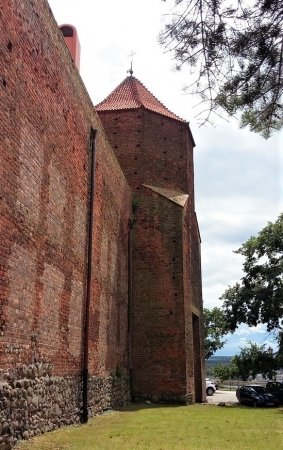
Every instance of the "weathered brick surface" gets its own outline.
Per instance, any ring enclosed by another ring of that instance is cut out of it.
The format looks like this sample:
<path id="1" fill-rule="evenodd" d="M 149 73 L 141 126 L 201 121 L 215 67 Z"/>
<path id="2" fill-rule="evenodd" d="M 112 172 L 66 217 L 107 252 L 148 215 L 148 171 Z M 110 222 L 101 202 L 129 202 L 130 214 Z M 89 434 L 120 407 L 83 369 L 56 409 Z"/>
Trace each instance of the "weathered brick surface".
<path id="1" fill-rule="evenodd" d="M 138 396 L 149 395 L 157 398 L 178 399 L 184 394 L 187 402 L 205 400 L 203 339 L 202 320 L 202 303 L 200 257 L 200 240 L 195 213 L 194 194 L 193 140 L 188 124 L 155 113 L 142 108 L 129 110 L 99 111 L 99 115 L 126 178 L 135 193 L 134 201 L 136 209 L 133 231 L 133 330 L 133 360 L 134 390 Z M 189 196 L 183 208 L 144 187 L 144 185 L 176 191 Z"/>
<path id="2" fill-rule="evenodd" d="M 131 187 L 135 189 L 141 184 L 152 184 L 173 189 L 193 195 L 192 140 L 187 123 L 177 121 L 141 108 L 132 110 L 116 111 L 100 111 L 99 115 L 123 171 Z"/>
<path id="3" fill-rule="evenodd" d="M 55 21 L 45 0 L 12 0 L 1 5 L 0 22 L 0 193 L 0 379 L 0 393 L 5 400 L 0 409 L 0 423 L 6 423 L 0 434 L 0 446 L 6 450 L 21 436 L 29 437 L 28 410 L 32 421 L 31 436 L 45 430 L 77 421 L 81 410 L 81 377 L 85 312 L 90 186 L 92 155 L 90 145 L 91 129 L 98 130 L 96 146 L 93 241 L 89 342 L 89 388 L 88 407 L 91 414 L 122 403 L 129 399 L 129 368 L 132 368 L 134 393 L 139 400 L 172 401 L 186 404 L 203 399 L 204 362 L 203 358 L 200 242 L 194 209 L 193 140 L 187 124 L 143 109 L 100 113 L 103 129 Z M 135 212 L 132 234 L 132 272 L 129 280 L 129 221 L 132 217 L 132 206 Z M 170 190 L 185 197 L 185 203 L 172 200 Z M 132 311 L 129 315 L 129 286 L 132 280 Z M 61 398 L 61 391 L 67 388 L 68 394 L 65 400 Z M 25 388 L 30 401 L 28 409 L 25 405 Z M 135 195 L 133 203 L 130 186 Z"/>
<path id="4" fill-rule="evenodd" d="M 91 165 L 90 134 L 91 128 L 98 130 L 96 161 L 93 244 L 93 270 L 90 312 L 90 374 L 102 377 L 109 376 L 118 366 L 127 370 L 128 360 L 127 325 L 127 283 L 128 221 L 131 216 L 131 193 L 78 73 L 73 63 L 60 31 L 45 1 L 13 0 L 1 5 L 0 24 L 2 32 L 0 38 L 0 123 L 1 172 L 0 187 L 0 350 L 1 368 L 15 368 L 22 364 L 44 361 L 51 363 L 56 376 L 78 376 L 82 367 L 83 333 L 86 287 L 87 239 L 89 208 L 89 186 Z"/>
<path id="5" fill-rule="evenodd" d="M 133 230 L 133 329 L 139 331 L 133 335 L 133 361 L 134 385 L 136 393 L 165 394 L 174 394 L 179 395 L 186 394 L 186 374 L 184 310 L 182 237 L 182 207 L 167 199 L 154 193 L 149 189 L 141 188 L 135 198 L 137 204 L 136 219 Z"/>
<path id="6" fill-rule="evenodd" d="M 203 331 L 203 315 L 202 298 L 201 275 L 200 244 L 200 240 L 196 216 L 188 198 L 188 200 L 183 212 L 183 251 L 184 273 L 184 298 L 185 328 L 186 364 L 187 386 L 193 391 L 193 401 L 205 401 L 206 397 L 205 392 L 205 371 Z"/>

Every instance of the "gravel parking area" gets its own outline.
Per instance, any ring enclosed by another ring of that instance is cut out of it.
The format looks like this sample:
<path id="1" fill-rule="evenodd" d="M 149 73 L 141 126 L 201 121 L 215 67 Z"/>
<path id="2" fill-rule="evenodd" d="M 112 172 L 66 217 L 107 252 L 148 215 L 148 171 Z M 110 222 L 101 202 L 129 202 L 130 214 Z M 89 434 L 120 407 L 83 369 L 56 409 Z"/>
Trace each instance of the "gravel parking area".
<path id="1" fill-rule="evenodd" d="M 230 403 L 238 403 L 238 399 L 237 401 L 235 390 L 217 390 L 214 394 L 213 396 L 207 396 L 206 398 L 208 403 L 213 404 L 217 404 L 221 402 Z"/>

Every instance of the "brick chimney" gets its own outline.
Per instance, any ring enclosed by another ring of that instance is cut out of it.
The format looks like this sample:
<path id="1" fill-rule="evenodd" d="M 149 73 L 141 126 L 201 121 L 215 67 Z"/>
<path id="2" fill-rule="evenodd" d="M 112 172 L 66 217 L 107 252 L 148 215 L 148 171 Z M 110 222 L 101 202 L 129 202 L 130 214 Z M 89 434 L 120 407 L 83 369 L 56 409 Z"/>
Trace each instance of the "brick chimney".
<path id="1" fill-rule="evenodd" d="M 80 70 L 80 45 L 77 32 L 75 27 L 71 25 L 67 24 L 65 24 L 60 26 L 60 29 L 64 37 L 66 44 L 68 47 L 71 54 L 73 60 L 78 70 Z"/>

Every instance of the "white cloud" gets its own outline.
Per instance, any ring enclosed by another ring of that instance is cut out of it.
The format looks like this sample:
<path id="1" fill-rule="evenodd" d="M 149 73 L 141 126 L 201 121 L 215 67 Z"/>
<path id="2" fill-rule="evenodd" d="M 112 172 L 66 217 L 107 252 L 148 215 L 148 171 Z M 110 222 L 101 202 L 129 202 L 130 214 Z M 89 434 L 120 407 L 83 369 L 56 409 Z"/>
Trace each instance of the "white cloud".
<path id="1" fill-rule="evenodd" d="M 247 325 L 242 325 L 237 329 L 235 333 L 231 334 L 226 337 L 227 341 L 224 347 L 220 350 L 216 352 L 216 355 L 223 355 L 232 356 L 239 353 L 243 347 L 249 347 L 249 342 L 255 343 L 259 346 L 265 345 L 265 349 L 271 347 L 273 351 L 277 351 L 276 332 L 271 333 L 267 333 L 265 325 L 260 324 L 256 327 L 251 327 L 250 329 Z"/>
<path id="2" fill-rule="evenodd" d="M 245 335 L 249 336 L 254 334 L 255 333 L 259 334 L 263 334 L 267 335 L 266 326 L 263 324 L 259 324 L 255 327 L 249 327 L 246 325 L 242 325 L 236 330 L 234 334 L 237 335 L 241 336 Z"/>

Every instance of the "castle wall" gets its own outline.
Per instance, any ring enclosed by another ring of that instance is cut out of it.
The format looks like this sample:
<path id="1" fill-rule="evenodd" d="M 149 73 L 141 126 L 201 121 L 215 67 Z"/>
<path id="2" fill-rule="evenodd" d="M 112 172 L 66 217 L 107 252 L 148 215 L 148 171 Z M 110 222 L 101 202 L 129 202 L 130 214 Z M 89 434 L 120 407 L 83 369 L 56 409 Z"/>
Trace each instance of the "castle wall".
<path id="1" fill-rule="evenodd" d="M 141 184 L 146 184 L 169 188 L 193 195 L 193 165 L 192 154 L 194 145 L 187 124 L 141 108 L 137 109 L 118 111 L 102 111 L 98 112 L 108 137 L 123 171 L 129 184 L 134 190 Z"/>
<path id="2" fill-rule="evenodd" d="M 96 146 L 92 276 L 91 285 L 89 363 L 90 383 L 90 413 L 102 411 L 103 407 L 125 401 L 129 396 L 127 385 L 128 349 L 127 339 L 128 221 L 131 216 L 131 193 L 71 57 L 46 1 L 12 0 L 2 5 L 0 19 L 0 61 L 0 119 L 1 123 L 0 144 L 0 341 L 0 424 L 5 419 L 5 427 L 0 428 L 0 445 L 3 449 L 26 431 L 29 436 L 40 433 L 42 427 L 51 428 L 78 421 L 81 404 L 81 380 L 85 310 L 91 160 L 90 136 L 91 128 L 98 131 Z M 71 390 L 66 397 L 59 395 L 65 382 Z M 59 385 L 57 396 L 49 394 L 49 386 Z M 10 398 L 15 389 L 21 389 L 24 397 Z M 114 384 L 115 374 L 123 375 L 118 383 Z M 36 417 L 40 417 L 40 428 L 36 422 Z M 33 407 L 27 411 L 25 402 Z"/>
<path id="3" fill-rule="evenodd" d="M 100 113 L 106 132 L 106 136 L 59 29 L 45 0 L 13 0 L 2 6 L 0 18 L 1 33 L 0 38 L 0 120 L 2 125 L 0 134 L 0 449 L 7 450 L 18 440 L 79 421 L 82 407 L 82 378 L 87 278 L 91 172 L 95 154 L 94 219 L 92 234 L 92 276 L 90 281 L 88 415 L 125 403 L 129 398 L 129 366 L 133 369 L 133 386 L 137 398 L 180 402 L 186 404 L 203 398 L 203 383 L 196 383 L 196 377 L 203 379 L 202 309 L 199 238 L 194 209 L 193 176 L 193 141 L 187 124 L 143 109 Z M 179 191 L 190 196 L 185 208 L 143 184 Z M 132 216 L 132 205 L 136 211 L 132 232 L 132 274 L 129 262 L 129 220 Z M 132 283 L 132 322 L 128 324 L 129 277 Z M 128 325 L 132 332 L 132 361 L 129 356 Z M 98 130 L 95 149 L 91 141 L 92 130 Z M 133 204 L 128 183 L 136 193 Z"/>
<path id="4" fill-rule="evenodd" d="M 158 189 L 143 186 L 137 189 L 134 197 L 135 217 L 133 228 L 133 327 L 132 356 L 134 380 L 134 394 L 136 398 L 157 401 L 179 402 L 185 404 L 205 401 L 205 373 L 202 322 L 203 318 L 200 264 L 200 241 L 195 214 L 191 209 L 190 196 L 183 205 L 166 197 L 171 191 Z"/>
<path id="5" fill-rule="evenodd" d="M 146 394 L 155 401 L 162 400 L 191 403 L 191 396 L 186 385 L 185 323 L 184 318 L 183 256 L 182 249 L 182 207 L 174 202 L 143 187 L 136 192 L 135 199 L 135 220 L 133 228 L 133 327 L 135 331 L 132 344 L 134 385 L 134 392 L 136 397 L 143 398 Z M 186 331 L 192 334 L 192 329 Z"/>
<path id="6" fill-rule="evenodd" d="M 205 370 L 204 348 L 203 313 L 201 275 L 201 266 L 200 239 L 196 216 L 194 211 L 191 206 L 189 197 L 183 211 L 183 227 L 182 231 L 183 239 L 183 255 L 184 287 L 184 300 L 185 330 L 186 366 L 187 386 L 193 395 L 193 401 L 200 402 L 206 401 Z"/>
<path id="7" fill-rule="evenodd" d="M 142 397 L 148 395 L 155 398 L 181 399 L 186 402 L 205 401 L 205 377 L 202 317 L 203 312 L 201 282 L 200 239 L 195 212 L 194 194 L 193 140 L 188 124 L 150 111 L 143 108 L 129 110 L 99 111 L 98 113 L 120 164 L 130 185 L 134 191 L 134 200 L 137 209 L 133 229 L 133 326 L 136 334 L 133 338 L 133 366 L 135 394 Z M 174 190 L 182 194 L 189 194 L 184 208 L 149 191 L 144 185 Z M 160 358 L 155 356 L 159 352 Z"/>

